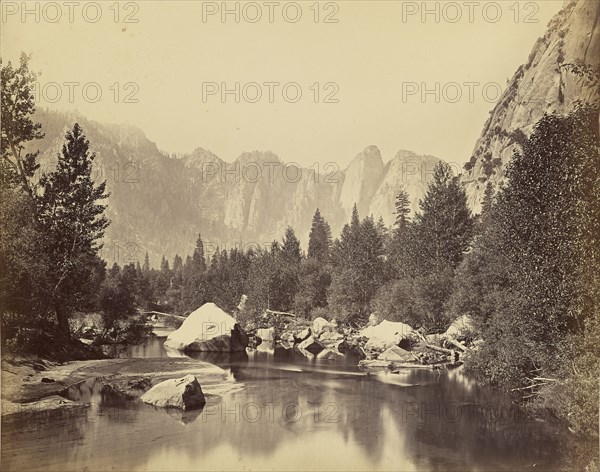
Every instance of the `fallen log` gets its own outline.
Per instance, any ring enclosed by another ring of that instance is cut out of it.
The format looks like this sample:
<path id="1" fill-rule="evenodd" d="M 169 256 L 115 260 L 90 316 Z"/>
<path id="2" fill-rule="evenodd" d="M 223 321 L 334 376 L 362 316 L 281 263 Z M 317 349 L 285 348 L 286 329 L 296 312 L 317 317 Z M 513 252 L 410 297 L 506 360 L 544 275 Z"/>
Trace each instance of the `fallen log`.
<path id="1" fill-rule="evenodd" d="M 389 368 L 391 364 L 392 363 L 388 361 L 376 360 L 362 360 L 360 361 L 359 362 L 359 367 L 366 368 Z"/>
<path id="2" fill-rule="evenodd" d="M 441 363 L 435 364 L 423 364 L 401 363 L 396 363 L 392 362 L 390 368 L 390 369 L 394 370 L 403 368 L 406 369 L 417 369 L 436 370 L 441 368 L 446 363 L 439 364 Z"/>
<path id="3" fill-rule="evenodd" d="M 433 350 L 447 354 L 453 355 L 454 351 L 441 347 L 430 344 L 425 344 L 425 348 L 426 347 Z"/>
<path id="4" fill-rule="evenodd" d="M 465 345 L 456 340 L 452 339 L 447 339 L 447 343 L 448 342 L 451 344 L 464 352 L 466 352 L 468 349 Z"/>
<path id="5" fill-rule="evenodd" d="M 286 312 L 276 311 L 268 309 L 266 309 L 265 312 L 276 315 L 281 315 L 291 317 L 297 317 L 297 315 L 290 313 Z"/>

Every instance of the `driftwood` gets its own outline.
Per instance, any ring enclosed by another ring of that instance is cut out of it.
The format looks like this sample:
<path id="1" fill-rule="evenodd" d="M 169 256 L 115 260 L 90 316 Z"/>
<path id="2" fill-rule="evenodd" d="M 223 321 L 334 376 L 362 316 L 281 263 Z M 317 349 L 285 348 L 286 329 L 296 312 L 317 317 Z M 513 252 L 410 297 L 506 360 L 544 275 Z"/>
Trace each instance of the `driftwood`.
<path id="1" fill-rule="evenodd" d="M 286 312 L 276 311 L 268 309 L 266 309 L 265 312 L 276 315 L 281 315 L 295 318 L 298 316 L 294 314 Z"/>
<path id="2" fill-rule="evenodd" d="M 390 367 L 393 370 L 401 368 L 419 369 L 434 370 L 440 369 L 445 363 L 439 364 L 441 363 L 435 364 L 421 364 L 403 363 L 399 363 L 391 362 Z"/>
<path id="3" fill-rule="evenodd" d="M 157 315 L 175 318 L 178 319 L 184 320 L 187 318 L 184 316 L 178 315 L 161 312 L 155 311 L 140 311 L 141 314 L 148 315 Z"/>
<path id="4" fill-rule="evenodd" d="M 557 382 L 560 380 L 550 378 L 540 377 L 534 377 L 530 379 L 526 379 L 530 382 L 530 385 L 522 387 L 514 388 L 510 390 L 511 392 L 518 391 L 531 390 L 531 393 L 523 396 L 523 399 L 527 399 L 535 397 L 539 395 L 539 390 L 535 391 L 534 390 L 548 385 L 553 382 Z"/>
<path id="5" fill-rule="evenodd" d="M 437 346 L 430 344 L 426 344 L 425 346 L 430 349 L 447 354 L 453 355 L 455 353 L 452 350 Z"/>
<path id="6" fill-rule="evenodd" d="M 516 391 L 526 390 L 542 386 L 547 385 L 544 383 L 539 383 L 537 384 L 533 384 L 528 386 L 516 388 L 510 390 L 511 392 Z"/>

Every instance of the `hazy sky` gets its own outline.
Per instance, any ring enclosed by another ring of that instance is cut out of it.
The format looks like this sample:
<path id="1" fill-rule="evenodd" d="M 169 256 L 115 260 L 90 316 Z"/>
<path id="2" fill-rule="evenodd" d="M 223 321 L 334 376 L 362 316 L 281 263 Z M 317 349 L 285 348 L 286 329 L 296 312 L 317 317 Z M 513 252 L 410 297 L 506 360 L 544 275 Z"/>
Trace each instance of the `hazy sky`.
<path id="1" fill-rule="evenodd" d="M 32 69 L 41 71 L 39 105 L 55 109 L 76 109 L 88 117 L 102 121 L 134 124 L 161 148 L 170 152 L 188 152 L 198 146 L 208 149 L 229 162 L 246 150 L 272 150 L 283 160 L 307 165 L 336 161 L 343 167 L 360 151 L 372 143 L 380 148 L 386 161 L 402 148 L 460 163 L 467 161 L 499 90 L 526 59 L 536 39 L 544 34 L 549 19 L 560 9 L 563 1 L 537 1 L 412 2 L 392 1 L 284 2 L 225 3 L 231 13 L 222 18 L 222 2 L 170 1 L 29 3 L 30 12 L 23 17 L 21 2 L 2 2 L 1 59 L 16 61 L 21 50 L 33 54 Z M 222 83 L 234 92 L 221 97 Z M 239 104 L 234 91 L 239 82 Z M 294 104 L 298 89 L 303 94 Z M 432 92 L 422 97 L 424 87 Z"/>

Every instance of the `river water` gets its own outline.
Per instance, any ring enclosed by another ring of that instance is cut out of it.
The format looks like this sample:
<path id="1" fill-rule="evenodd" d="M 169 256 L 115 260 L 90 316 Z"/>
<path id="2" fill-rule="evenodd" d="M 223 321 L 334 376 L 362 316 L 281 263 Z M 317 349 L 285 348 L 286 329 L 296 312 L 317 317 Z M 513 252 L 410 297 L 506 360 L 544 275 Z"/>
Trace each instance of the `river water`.
<path id="1" fill-rule="evenodd" d="M 203 411 L 182 413 L 153 408 L 137 400 L 129 400 L 104 386 L 101 380 L 93 380 L 69 389 L 68 397 L 89 402 L 88 409 L 29 414 L 13 418 L 11 426 L 2 428 L 2 462 L 4 470 L 157 470 L 395 470 L 485 471 L 550 470 L 565 467 L 565 450 L 572 441 L 567 433 L 546 422 L 531 420 L 507 398 L 496 391 L 478 386 L 464 375 L 461 368 L 440 372 L 418 370 L 399 373 L 363 374 L 356 366 L 328 361 L 321 362 L 290 358 L 277 360 L 270 352 L 256 351 L 233 359 L 228 355 L 202 355 L 197 358 L 220 365 L 240 387 L 220 398 L 210 397 Z M 164 338 L 153 337 L 142 345 L 129 348 L 122 357 L 165 357 L 169 355 L 162 346 Z"/>

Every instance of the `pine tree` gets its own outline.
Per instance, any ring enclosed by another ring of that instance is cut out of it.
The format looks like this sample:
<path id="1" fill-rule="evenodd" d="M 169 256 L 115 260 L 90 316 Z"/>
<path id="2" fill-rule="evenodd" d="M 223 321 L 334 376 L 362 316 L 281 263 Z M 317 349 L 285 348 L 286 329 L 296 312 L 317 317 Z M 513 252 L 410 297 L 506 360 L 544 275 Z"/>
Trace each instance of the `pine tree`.
<path id="1" fill-rule="evenodd" d="M 467 204 L 466 194 L 452 174 L 450 166 L 444 162 L 438 162 L 434 169 L 433 180 L 430 184 L 424 198 L 419 202 L 420 212 L 415 216 L 414 220 L 417 242 L 417 265 L 422 267 L 426 271 L 447 267 L 456 268 L 461 261 L 471 242 L 473 234 L 473 218 Z"/>
<path id="2" fill-rule="evenodd" d="M 168 260 L 166 259 L 164 254 L 163 254 L 161 259 L 160 268 L 161 273 L 169 275 L 170 271 L 170 268 Z"/>
<path id="3" fill-rule="evenodd" d="M 150 270 L 149 256 L 147 251 L 146 251 L 142 268 L 142 271 L 147 274 Z"/>
<path id="4" fill-rule="evenodd" d="M 384 263 L 384 252 L 383 241 L 375 223 L 371 217 L 365 218 L 362 222 L 358 221 L 358 212 L 354 206 L 351 224 L 344 226 L 340 239 L 334 243 L 334 250 L 332 280 L 328 293 L 329 306 L 338 317 L 356 320 L 365 319 L 369 313 L 371 300 L 385 276 Z"/>
<path id="5" fill-rule="evenodd" d="M 302 257 L 300 247 L 300 242 L 297 238 L 293 229 L 289 225 L 286 229 L 283 241 L 282 251 L 282 255 L 286 263 L 295 264 L 299 264 Z"/>
<path id="6" fill-rule="evenodd" d="M 279 306 L 281 310 L 285 311 L 292 310 L 294 299 L 298 290 L 299 280 L 300 263 L 302 258 L 300 247 L 300 242 L 297 238 L 292 228 L 288 227 L 285 232 L 281 249 L 276 266 L 276 276 L 278 281 L 279 291 Z"/>
<path id="7" fill-rule="evenodd" d="M 314 258 L 321 263 L 325 263 L 329 260 L 332 241 L 331 240 L 331 230 L 328 223 L 321 215 L 319 209 L 317 209 L 313 217 L 309 238 L 307 257 Z"/>
<path id="8" fill-rule="evenodd" d="M 196 243 L 192 259 L 196 272 L 201 273 L 206 272 L 206 264 L 203 241 L 199 233 Z"/>
<path id="9" fill-rule="evenodd" d="M 491 219 L 493 203 L 493 199 L 494 195 L 493 187 L 490 181 L 488 181 L 484 194 L 482 205 L 481 217 L 481 221 L 480 221 L 482 229 L 489 226 Z"/>
<path id="10" fill-rule="evenodd" d="M 409 220 L 408 216 L 410 212 L 410 202 L 408 193 L 403 186 L 401 187 L 397 194 L 395 201 L 395 210 L 396 214 L 395 227 L 397 233 L 401 233 L 405 230 Z"/>
<path id="11" fill-rule="evenodd" d="M 181 257 L 177 253 L 174 257 L 173 264 L 173 271 L 181 271 L 183 266 L 183 261 Z"/>
<path id="12" fill-rule="evenodd" d="M 42 190 L 36 197 L 36 204 L 39 223 L 46 235 L 46 255 L 56 263 L 56 269 L 48 275 L 51 289 L 47 295 L 49 304 L 56 313 L 60 331 L 64 334 L 69 334 L 68 317 L 73 310 L 81 308 L 81 300 L 88 298 L 82 295 L 92 289 L 91 279 L 99 277 L 98 251 L 101 247 L 99 243 L 109 222 L 104 214 L 105 206 L 97 202 L 108 197 L 105 192 L 106 182 L 95 185 L 91 176 L 92 164 L 96 154 L 89 154 L 89 143 L 77 122 L 71 131 L 66 134 L 66 141 L 59 156 L 56 170 L 41 176 L 39 184 Z"/>
<path id="13" fill-rule="evenodd" d="M 358 230 L 360 226 L 360 220 L 358 212 L 356 203 L 355 203 L 352 210 L 350 226 L 350 227 L 353 232 L 359 231 Z"/>

